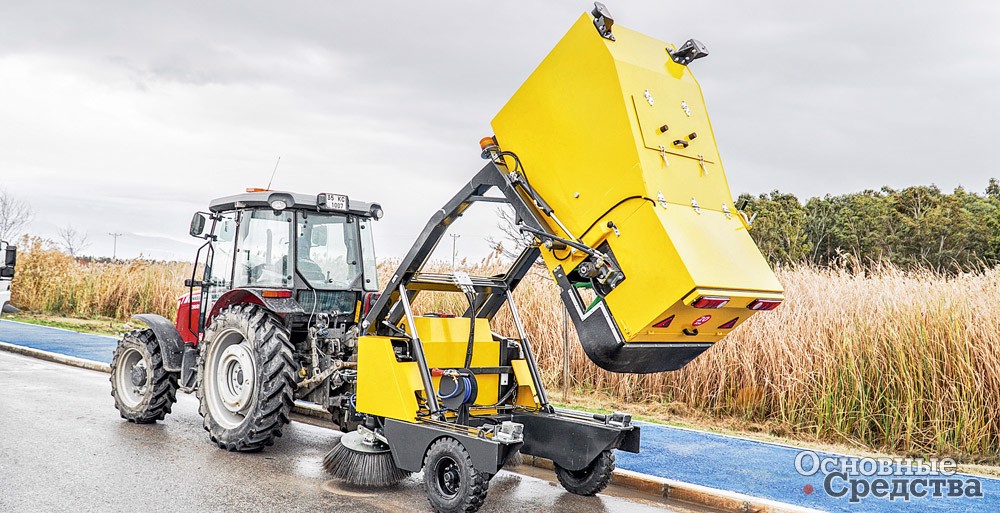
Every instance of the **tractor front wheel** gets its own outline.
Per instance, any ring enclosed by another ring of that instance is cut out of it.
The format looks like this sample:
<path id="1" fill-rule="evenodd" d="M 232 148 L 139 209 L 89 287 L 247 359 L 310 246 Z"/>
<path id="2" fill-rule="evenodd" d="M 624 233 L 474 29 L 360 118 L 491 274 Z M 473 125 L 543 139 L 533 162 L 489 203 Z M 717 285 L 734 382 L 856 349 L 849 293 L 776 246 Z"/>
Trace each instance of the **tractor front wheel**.
<path id="1" fill-rule="evenodd" d="M 294 399 L 296 369 L 288 331 L 275 316 L 259 306 L 244 304 L 227 308 L 215 317 L 206 331 L 200 353 L 197 392 L 205 427 L 214 443 L 227 450 L 245 452 L 256 451 L 273 444 L 275 437 L 281 436 L 282 427 L 286 424 Z"/>
<path id="2" fill-rule="evenodd" d="M 111 393 L 122 418 L 132 422 L 144 424 L 163 420 L 171 410 L 172 405 L 176 402 L 177 374 L 165 370 L 159 345 L 151 329 L 144 329 L 127 332 L 118 343 L 111 362 Z"/>
<path id="3" fill-rule="evenodd" d="M 589 496 L 595 495 L 606 488 L 610 483 L 615 466 L 615 459 L 612 450 L 604 450 L 588 466 L 583 469 L 575 471 L 566 469 L 556 464 L 555 469 L 560 484 L 568 491 L 576 495 Z"/>
<path id="4" fill-rule="evenodd" d="M 478 511 L 485 501 L 491 475 L 476 471 L 469 454 L 462 444 L 454 438 L 444 437 L 432 443 L 426 454 L 424 461 L 424 484 L 428 499 L 434 511 L 440 513 L 470 513 Z"/>

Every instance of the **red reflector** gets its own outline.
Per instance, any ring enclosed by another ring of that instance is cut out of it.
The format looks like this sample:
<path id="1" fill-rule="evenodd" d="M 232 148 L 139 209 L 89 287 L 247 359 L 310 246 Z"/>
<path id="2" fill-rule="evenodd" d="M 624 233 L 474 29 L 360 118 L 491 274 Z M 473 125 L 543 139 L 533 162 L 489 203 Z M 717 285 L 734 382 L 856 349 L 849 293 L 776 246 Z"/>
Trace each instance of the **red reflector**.
<path id="1" fill-rule="evenodd" d="M 290 298 L 292 294 L 290 290 L 263 290 L 261 293 L 262 296 L 266 298 Z"/>
<path id="2" fill-rule="evenodd" d="M 737 317 L 727 322 L 720 326 L 719 325 L 719 329 L 731 329 L 735 326 L 739 319 L 739 317 Z"/>
<path id="3" fill-rule="evenodd" d="M 766 299 L 757 299 L 748 305 L 748 309 L 759 311 L 764 311 L 773 310 L 779 306 L 782 302 L 782 300 Z"/>
<path id="4" fill-rule="evenodd" d="M 705 315 L 698 318 L 693 322 L 692 321 L 692 326 L 695 327 L 703 325 L 711 319 L 711 315 Z"/>
<path id="5" fill-rule="evenodd" d="M 669 327 L 675 316 L 673 315 L 672 315 L 667 318 L 653 325 L 654 328 L 665 328 Z"/>
<path id="6" fill-rule="evenodd" d="M 701 296 L 691 304 L 694 308 L 709 309 L 714 309 L 724 307 L 730 300 L 730 298 L 718 296 Z"/>
<path id="7" fill-rule="evenodd" d="M 377 292 L 369 292 L 364 295 L 364 299 L 362 309 L 362 316 L 366 316 L 377 301 L 381 294 Z"/>
<path id="8" fill-rule="evenodd" d="M 430 372 L 433 377 L 440 377 L 444 375 L 444 373 L 443 369 L 437 368 L 432 368 Z"/>

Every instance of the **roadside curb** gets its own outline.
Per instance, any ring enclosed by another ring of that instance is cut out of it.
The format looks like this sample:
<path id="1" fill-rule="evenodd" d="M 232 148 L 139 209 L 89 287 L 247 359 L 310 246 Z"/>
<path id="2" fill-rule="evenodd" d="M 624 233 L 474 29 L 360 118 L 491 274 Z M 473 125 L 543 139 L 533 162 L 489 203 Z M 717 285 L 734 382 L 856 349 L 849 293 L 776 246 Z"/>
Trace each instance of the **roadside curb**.
<path id="1" fill-rule="evenodd" d="M 0 341 L 0 350 L 61 364 L 68 365 L 105 373 L 110 373 L 110 365 L 95 361 L 65 355 L 24 346 L 15 345 Z"/>
<path id="2" fill-rule="evenodd" d="M 822 511 L 737 493 L 649 475 L 617 468 L 612 475 L 612 484 L 646 495 L 674 500 L 712 508 L 729 513 L 822 513 Z M 99 372 L 110 373 L 110 365 L 99 362 L 8 343 L 0 341 L 0 350 L 61 364 L 77 367 Z M 315 406 L 297 402 L 292 410 L 296 413 L 315 418 L 324 418 L 328 412 Z M 523 464 L 553 470 L 554 466 L 551 460 L 524 455 Z"/>
<path id="3" fill-rule="evenodd" d="M 729 513 L 824 513 L 823 511 L 719 489 L 649 475 L 622 469 L 614 469 L 611 484 L 644 494 L 688 503 L 711 508 Z M 523 454 L 524 464 L 554 471 L 553 461 Z"/>

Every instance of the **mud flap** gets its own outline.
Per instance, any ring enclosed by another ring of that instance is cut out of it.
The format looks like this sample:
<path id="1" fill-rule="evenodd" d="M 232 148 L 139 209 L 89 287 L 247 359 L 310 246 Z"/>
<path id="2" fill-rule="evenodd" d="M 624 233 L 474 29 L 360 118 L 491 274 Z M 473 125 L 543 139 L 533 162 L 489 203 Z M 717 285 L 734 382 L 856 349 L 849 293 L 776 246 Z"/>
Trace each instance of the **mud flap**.
<path id="1" fill-rule="evenodd" d="M 525 413 L 512 415 L 512 421 L 523 424 L 524 443 L 521 453 L 549 459 L 560 466 L 569 470 L 580 470 L 585 468 L 604 450 L 617 449 L 633 453 L 639 453 L 640 430 L 638 426 L 629 425 L 617 426 L 554 413 Z"/>

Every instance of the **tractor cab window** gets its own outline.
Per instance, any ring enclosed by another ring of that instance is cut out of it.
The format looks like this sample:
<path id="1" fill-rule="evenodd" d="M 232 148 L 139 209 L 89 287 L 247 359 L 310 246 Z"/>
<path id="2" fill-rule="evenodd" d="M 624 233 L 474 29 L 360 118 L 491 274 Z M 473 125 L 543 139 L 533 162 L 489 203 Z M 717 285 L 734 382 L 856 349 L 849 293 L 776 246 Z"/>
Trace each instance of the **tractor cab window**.
<path id="1" fill-rule="evenodd" d="M 298 216 L 297 231 L 296 265 L 299 273 L 312 287 L 343 290 L 361 288 L 362 266 L 360 248 L 358 219 L 338 214 L 300 212 Z"/>
<path id="2" fill-rule="evenodd" d="M 208 282 L 207 293 L 202 299 L 202 310 L 209 312 L 213 304 L 226 292 L 232 289 L 233 269 L 233 252 L 235 245 L 237 223 L 235 212 L 220 213 L 220 219 L 216 222 L 213 234 L 215 237 L 209 259 L 206 260 L 205 265 L 204 279 Z"/>
<path id="3" fill-rule="evenodd" d="M 276 212 L 269 209 L 243 211 L 237 236 L 236 253 L 234 264 L 234 286 L 239 287 L 276 287 L 289 288 L 292 283 L 292 270 L 289 264 L 290 245 L 289 240 L 292 214 L 286 211 Z"/>

